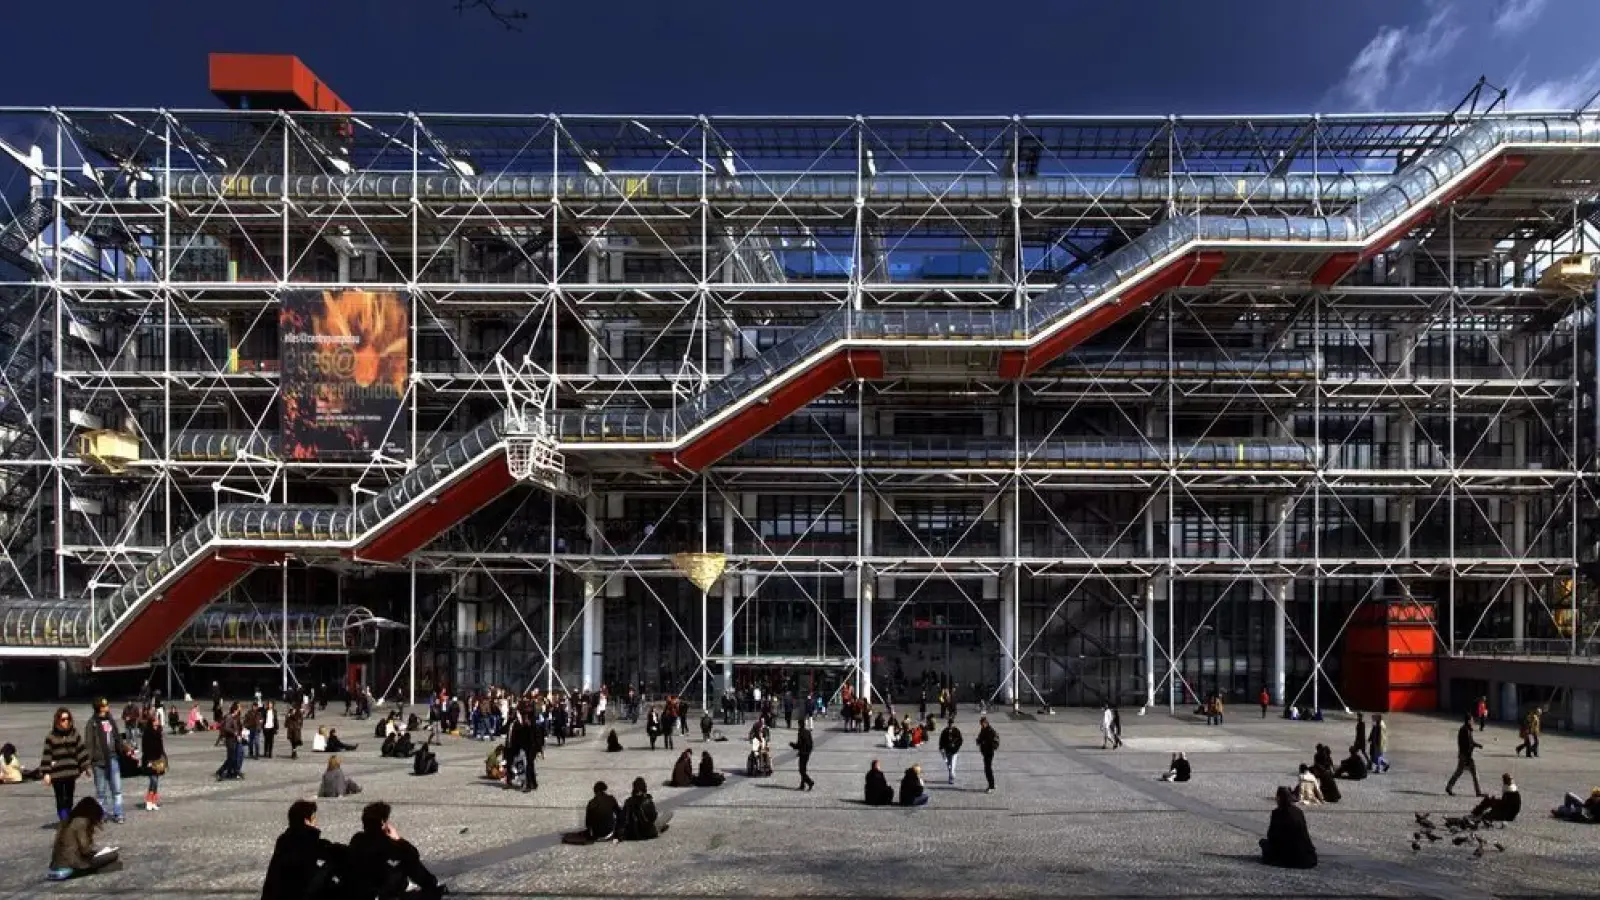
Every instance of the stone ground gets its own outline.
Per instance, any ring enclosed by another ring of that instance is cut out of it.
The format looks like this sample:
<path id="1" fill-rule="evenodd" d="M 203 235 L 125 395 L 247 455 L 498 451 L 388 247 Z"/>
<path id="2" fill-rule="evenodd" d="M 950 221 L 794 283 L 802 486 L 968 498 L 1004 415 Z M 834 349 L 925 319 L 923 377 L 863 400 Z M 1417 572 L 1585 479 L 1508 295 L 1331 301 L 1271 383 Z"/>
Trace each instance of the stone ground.
<path id="1" fill-rule="evenodd" d="M 1343 802 L 1306 811 L 1324 865 L 1310 872 L 1279 871 L 1254 862 L 1276 785 L 1289 783 L 1316 743 L 1348 747 L 1353 722 L 1292 723 L 1237 708 L 1221 728 L 1187 716 L 1124 716 L 1125 749 L 1102 752 L 1093 712 L 1074 709 L 1029 721 L 998 716 L 998 792 L 986 795 L 975 745 L 977 715 L 968 708 L 959 716 L 967 739 L 955 786 L 946 786 L 936 750 L 886 751 L 879 736 L 844 733 L 835 719 L 821 723 L 811 769 L 820 786 L 800 794 L 791 751 L 776 756 L 777 776 L 753 781 L 734 773 L 721 789 L 667 789 L 673 754 L 647 751 L 641 725 L 620 730 L 627 753 L 605 755 L 602 731 L 547 751 L 536 793 L 512 793 L 479 779 L 488 744 L 447 738 L 436 777 L 414 778 L 405 762 L 380 758 L 368 724 L 325 715 L 315 720 L 362 739 L 344 766 L 366 789 L 357 797 L 320 802 L 324 834 L 342 841 L 357 829 L 361 805 L 381 798 L 395 806 L 394 824 L 462 896 L 799 897 L 1171 897 L 1600 897 L 1599 828 L 1562 823 L 1547 816 L 1564 791 L 1585 791 L 1600 780 L 1600 742 L 1549 734 L 1539 760 L 1513 759 L 1514 728 L 1494 724 L 1481 738 L 1480 771 L 1487 789 L 1512 770 L 1526 796 L 1523 820 L 1494 835 L 1507 849 L 1479 859 L 1445 841 L 1410 850 L 1413 812 L 1462 813 L 1472 805 L 1470 782 L 1447 798 L 1442 788 L 1454 765 L 1454 721 L 1405 715 L 1392 718 L 1393 773 L 1345 786 Z M 247 762 L 243 782 L 216 783 L 211 777 L 222 756 L 210 736 L 171 736 L 161 812 L 137 810 L 144 779 L 129 784 L 127 825 L 107 825 L 104 842 L 123 848 L 122 871 L 56 885 L 42 883 L 52 835 L 51 791 L 36 783 L 0 788 L 0 896 L 108 896 L 130 890 L 145 898 L 254 898 L 289 802 L 313 795 L 325 761 L 317 755 Z M 559 833 L 576 828 L 594 779 L 605 779 L 620 798 L 635 775 L 648 777 L 659 806 L 675 815 L 668 835 L 649 843 L 572 847 L 559 844 Z M 924 809 L 870 808 L 860 803 L 862 775 L 872 758 L 880 758 L 892 784 L 914 761 L 923 765 L 933 799 Z M 52 707 L 0 706 L 0 741 L 14 741 L 32 766 Z M 1174 749 L 1189 752 L 1197 779 L 1184 786 L 1156 780 Z M 743 769 L 741 743 L 709 744 L 721 769 Z M 773 743 L 786 748 L 790 734 L 779 728 Z M 704 749 L 697 735 L 678 746 Z"/>

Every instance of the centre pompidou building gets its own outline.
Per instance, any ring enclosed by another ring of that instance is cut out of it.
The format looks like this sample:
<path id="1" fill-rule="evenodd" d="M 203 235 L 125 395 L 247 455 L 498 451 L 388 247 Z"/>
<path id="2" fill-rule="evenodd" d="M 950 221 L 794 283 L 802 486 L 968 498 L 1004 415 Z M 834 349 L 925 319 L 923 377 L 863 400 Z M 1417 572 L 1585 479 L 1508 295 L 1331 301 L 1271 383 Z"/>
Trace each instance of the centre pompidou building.
<path id="1" fill-rule="evenodd" d="M 696 698 L 754 682 L 830 693 L 846 685 L 902 699 L 930 685 L 1021 704 L 1179 704 L 1199 695 L 1341 707 L 1366 690 L 1371 622 L 1400 616 L 1428 633 L 1410 687 L 1424 696 L 1428 659 L 1510 640 L 1523 649 L 1587 645 L 1594 444 L 1593 214 L 1600 177 L 1600 120 L 1573 114 L 841 117 L 370 114 L 353 111 L 300 67 L 281 77 L 257 59 L 214 57 L 212 85 L 229 110 L 12 109 L 0 112 L 18 173 L 0 249 L 5 260 L 2 653 L 15 668 L 63 658 L 100 671 L 191 661 L 209 603 L 285 623 L 270 679 L 304 679 L 287 625 L 316 610 L 358 606 L 387 627 L 350 673 L 389 695 L 492 683 L 553 688 L 631 684 Z"/>

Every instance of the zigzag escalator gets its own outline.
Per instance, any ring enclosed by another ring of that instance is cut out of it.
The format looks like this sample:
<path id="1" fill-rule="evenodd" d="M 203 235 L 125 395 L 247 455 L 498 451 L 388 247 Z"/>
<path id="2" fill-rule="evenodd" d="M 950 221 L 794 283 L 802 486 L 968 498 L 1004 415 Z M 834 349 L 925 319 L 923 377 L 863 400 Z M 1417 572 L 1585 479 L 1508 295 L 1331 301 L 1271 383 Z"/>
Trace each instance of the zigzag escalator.
<path id="1" fill-rule="evenodd" d="M 1276 278 L 1330 284 L 1456 199 L 1498 191 L 1526 170 L 1553 178 L 1552 167 L 1531 167 L 1534 158 L 1600 149 L 1600 123 L 1592 119 L 1487 121 L 1473 126 L 1389 180 L 1347 214 L 1327 217 L 1253 217 L 1197 216 L 1169 219 L 1016 311 L 841 311 L 828 315 L 673 410 L 607 410 L 560 412 L 550 422 L 567 451 L 634 449 L 652 452 L 662 464 L 692 471 L 708 466 L 845 380 L 916 374 L 927 369 L 990 372 L 1009 379 L 1028 376 L 1171 288 L 1205 285 L 1225 267 L 1271 268 Z M 393 561 L 404 557 L 512 485 L 505 458 L 505 419 L 497 416 L 362 505 L 351 508 L 265 505 L 219 507 L 116 592 L 94 604 L 88 635 L 54 637 L 11 625 L 34 616 L 1 614 L 0 654 L 57 655 L 68 649 L 105 667 L 140 666 L 225 588 L 254 567 L 294 555 L 340 551 L 359 559 Z"/>

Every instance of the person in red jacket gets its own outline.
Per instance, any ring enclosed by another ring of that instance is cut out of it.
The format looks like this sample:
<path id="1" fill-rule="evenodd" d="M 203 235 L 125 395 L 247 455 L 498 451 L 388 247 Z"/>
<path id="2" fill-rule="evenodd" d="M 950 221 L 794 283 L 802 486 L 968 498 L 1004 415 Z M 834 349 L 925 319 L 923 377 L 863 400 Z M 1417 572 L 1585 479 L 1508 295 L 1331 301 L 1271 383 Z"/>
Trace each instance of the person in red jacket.
<path id="1" fill-rule="evenodd" d="M 1261 691 L 1259 697 L 1259 704 L 1261 708 L 1261 716 L 1264 720 L 1267 717 L 1271 699 L 1268 690 L 1264 687 Z"/>

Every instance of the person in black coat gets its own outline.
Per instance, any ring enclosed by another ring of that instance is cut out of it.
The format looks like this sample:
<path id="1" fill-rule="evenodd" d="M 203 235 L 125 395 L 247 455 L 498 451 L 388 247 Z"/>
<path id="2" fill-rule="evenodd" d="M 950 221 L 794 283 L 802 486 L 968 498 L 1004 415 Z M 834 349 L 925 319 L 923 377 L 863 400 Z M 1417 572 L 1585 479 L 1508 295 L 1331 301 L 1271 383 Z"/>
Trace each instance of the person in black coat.
<path id="1" fill-rule="evenodd" d="M 814 789 L 815 783 L 808 773 L 807 767 L 814 748 L 814 743 L 809 718 L 804 718 L 801 723 L 801 727 L 793 746 L 797 753 L 797 764 L 801 780 L 798 789 L 804 791 Z"/>
<path id="2" fill-rule="evenodd" d="M 389 821 L 391 809 L 387 803 L 369 804 L 362 812 L 362 830 L 351 838 L 341 879 L 348 900 L 398 900 L 403 897 L 421 900 L 437 900 L 445 893 L 438 880 L 424 865 L 416 848 L 400 837 Z M 408 883 L 416 885 L 419 890 L 408 892 Z"/>
<path id="3" fill-rule="evenodd" d="M 634 779 L 630 797 L 623 805 L 621 818 L 623 839 L 632 841 L 654 839 L 666 831 L 671 814 L 659 814 L 649 793 L 647 784 L 642 777 Z"/>
<path id="4" fill-rule="evenodd" d="M 878 760 L 873 760 L 870 768 L 865 777 L 864 802 L 870 806 L 886 806 L 894 803 L 894 790 L 888 785 L 886 777 L 880 768 Z"/>
<path id="5" fill-rule="evenodd" d="M 698 771 L 694 780 L 695 787 L 716 787 L 721 785 L 725 782 L 726 776 L 716 770 L 714 762 L 709 752 L 702 751 Z"/>
<path id="6" fill-rule="evenodd" d="M 526 714 L 519 709 L 514 715 L 514 720 L 508 731 L 506 746 L 506 785 L 511 786 L 518 754 L 522 754 L 526 769 L 523 791 L 527 792 L 538 788 L 534 758 L 535 754 L 533 725 Z"/>
<path id="7" fill-rule="evenodd" d="M 1510 772 L 1502 775 L 1503 789 L 1501 795 L 1485 797 L 1472 811 L 1471 815 L 1482 818 L 1487 821 L 1513 822 L 1520 813 L 1521 803 L 1521 795 Z"/>
<path id="8" fill-rule="evenodd" d="M 693 786 L 694 776 L 694 765 L 691 750 L 685 748 L 676 761 L 668 785 L 681 788 Z"/>
<path id="9" fill-rule="evenodd" d="M 263 884 L 262 900 L 330 900 L 336 893 L 334 882 L 345 860 L 347 847 L 323 838 L 316 824 L 317 804 L 308 800 L 299 800 L 290 805 L 288 813 L 288 827 L 277 839 Z"/>
<path id="10" fill-rule="evenodd" d="M 1260 841 L 1263 863 L 1278 867 L 1308 869 L 1317 866 L 1317 854 L 1309 834 L 1303 812 L 1294 804 L 1294 793 L 1289 787 L 1278 787 L 1276 797 L 1276 807 L 1272 812 L 1266 838 Z"/>
<path id="11" fill-rule="evenodd" d="M 925 790 L 920 767 L 914 765 L 906 770 L 900 786 L 899 805 L 906 807 L 926 805 L 929 800 Z"/>
<path id="12" fill-rule="evenodd" d="M 621 814 L 621 808 L 615 798 L 608 793 L 608 787 L 605 782 L 599 781 L 594 784 L 594 795 L 585 808 L 585 836 L 592 841 L 606 841 L 614 838 Z"/>
<path id="13" fill-rule="evenodd" d="M 1173 755 L 1169 763 L 1169 769 L 1161 776 L 1161 780 L 1171 782 L 1187 782 L 1191 780 L 1192 774 L 1192 766 L 1182 751 Z"/>
<path id="14" fill-rule="evenodd" d="M 614 728 L 608 731 L 606 738 L 606 752 L 622 752 L 623 748 Z"/>
<path id="15" fill-rule="evenodd" d="M 1368 766 L 1362 755 L 1362 746 L 1353 744 L 1349 752 L 1349 756 L 1342 760 L 1334 773 L 1336 778 L 1348 780 L 1362 780 L 1366 778 L 1368 773 Z"/>

